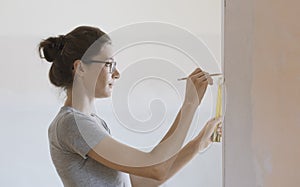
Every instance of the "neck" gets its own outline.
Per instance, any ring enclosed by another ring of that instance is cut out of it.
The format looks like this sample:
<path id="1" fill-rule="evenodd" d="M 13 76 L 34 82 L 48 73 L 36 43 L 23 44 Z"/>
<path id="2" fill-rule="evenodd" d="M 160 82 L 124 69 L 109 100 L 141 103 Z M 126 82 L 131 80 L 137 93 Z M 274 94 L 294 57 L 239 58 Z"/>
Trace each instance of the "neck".
<path id="1" fill-rule="evenodd" d="M 94 97 L 89 96 L 86 94 L 75 94 L 75 92 L 72 93 L 72 89 L 68 89 L 70 90 L 67 90 L 67 98 L 64 104 L 64 106 L 69 106 L 76 109 L 77 110 L 87 115 L 89 115 L 92 113 L 96 113 L 94 112 L 95 110 L 94 101 Z"/>

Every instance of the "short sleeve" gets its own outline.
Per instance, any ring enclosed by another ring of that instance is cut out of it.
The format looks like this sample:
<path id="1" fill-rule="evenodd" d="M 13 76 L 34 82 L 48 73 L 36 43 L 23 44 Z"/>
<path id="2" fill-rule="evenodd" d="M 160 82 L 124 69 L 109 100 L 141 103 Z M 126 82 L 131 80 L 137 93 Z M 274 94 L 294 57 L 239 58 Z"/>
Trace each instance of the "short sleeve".
<path id="1" fill-rule="evenodd" d="M 58 139 L 62 147 L 67 150 L 71 152 L 78 154 L 86 160 L 88 152 L 100 142 L 105 136 L 109 135 L 103 125 L 98 123 L 90 117 L 80 113 L 74 112 L 70 112 L 63 117 L 60 121 L 58 125 L 57 130 Z"/>

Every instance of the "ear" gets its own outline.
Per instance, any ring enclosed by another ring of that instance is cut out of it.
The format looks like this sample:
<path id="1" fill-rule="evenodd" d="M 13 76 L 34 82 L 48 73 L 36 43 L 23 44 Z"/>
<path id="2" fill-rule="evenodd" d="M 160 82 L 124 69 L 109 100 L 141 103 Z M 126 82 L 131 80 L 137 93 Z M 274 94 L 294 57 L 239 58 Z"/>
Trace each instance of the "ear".
<path id="1" fill-rule="evenodd" d="M 73 72 L 80 76 L 82 76 L 84 72 L 84 67 L 83 69 L 82 61 L 80 60 L 76 60 L 75 62 L 74 60 L 73 66 L 74 70 L 72 70 L 76 72 Z"/>

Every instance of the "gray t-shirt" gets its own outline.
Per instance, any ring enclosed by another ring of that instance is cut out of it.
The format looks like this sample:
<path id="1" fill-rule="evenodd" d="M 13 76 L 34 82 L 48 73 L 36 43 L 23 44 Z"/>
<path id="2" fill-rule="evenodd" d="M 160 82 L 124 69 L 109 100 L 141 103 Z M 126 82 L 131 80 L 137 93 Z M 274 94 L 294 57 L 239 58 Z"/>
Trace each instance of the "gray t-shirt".
<path id="1" fill-rule="evenodd" d="M 86 154 L 106 136 L 110 136 L 110 131 L 105 122 L 105 121 L 94 114 L 90 116 L 86 115 L 71 107 L 63 106 L 55 118 L 50 125 L 48 131 L 48 135 L 50 146 L 51 157 L 57 171 L 65 187 L 131 187 L 129 176 L 128 174 L 109 168 L 94 160 L 88 157 Z"/>

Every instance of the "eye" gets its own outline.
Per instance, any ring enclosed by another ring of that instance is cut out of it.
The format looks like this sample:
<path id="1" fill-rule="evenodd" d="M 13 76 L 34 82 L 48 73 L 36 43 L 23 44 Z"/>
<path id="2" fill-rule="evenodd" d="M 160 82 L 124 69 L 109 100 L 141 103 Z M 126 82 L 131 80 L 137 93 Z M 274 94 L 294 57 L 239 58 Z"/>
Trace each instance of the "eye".
<path id="1" fill-rule="evenodd" d="M 106 67 L 110 67 L 112 63 L 110 62 L 106 62 L 105 65 Z"/>

